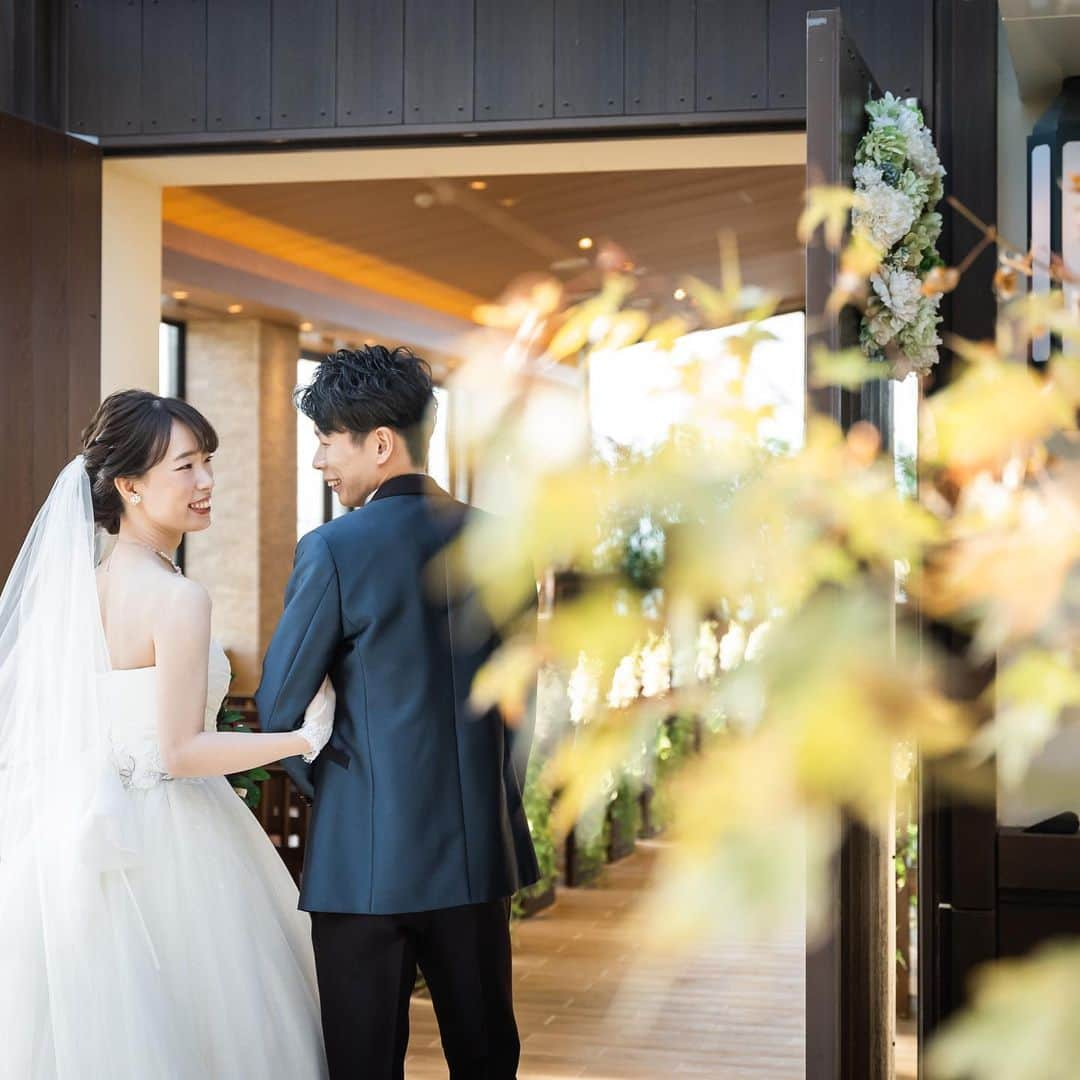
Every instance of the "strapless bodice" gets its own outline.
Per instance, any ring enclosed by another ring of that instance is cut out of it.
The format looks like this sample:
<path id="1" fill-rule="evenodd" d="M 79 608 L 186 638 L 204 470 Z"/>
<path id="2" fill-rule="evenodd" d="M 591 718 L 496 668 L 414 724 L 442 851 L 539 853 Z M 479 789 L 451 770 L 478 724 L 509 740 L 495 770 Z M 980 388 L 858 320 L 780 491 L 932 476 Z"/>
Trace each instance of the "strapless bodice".
<path id="1" fill-rule="evenodd" d="M 115 670 L 99 676 L 99 698 L 103 715 L 108 719 L 114 761 L 126 787 L 147 789 L 169 778 L 162 766 L 162 758 L 158 736 L 157 666 Z M 209 657 L 207 696 L 204 724 L 204 731 L 215 731 L 218 711 L 229 689 L 231 669 L 226 653 L 217 641 L 211 641 Z"/>

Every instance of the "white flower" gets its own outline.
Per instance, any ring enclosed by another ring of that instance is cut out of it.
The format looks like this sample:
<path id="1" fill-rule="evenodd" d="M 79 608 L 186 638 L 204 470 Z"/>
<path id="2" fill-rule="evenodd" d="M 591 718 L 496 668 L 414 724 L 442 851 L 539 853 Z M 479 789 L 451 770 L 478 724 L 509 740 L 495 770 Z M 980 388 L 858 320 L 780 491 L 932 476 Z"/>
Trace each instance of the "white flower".
<path id="1" fill-rule="evenodd" d="M 896 335 L 897 328 L 894 323 L 891 312 L 879 301 L 871 300 L 867 308 L 866 323 L 873 341 L 882 348 L 890 343 Z"/>
<path id="2" fill-rule="evenodd" d="M 887 91 L 882 98 L 867 103 L 866 111 L 871 116 L 870 127 L 875 128 L 899 125 L 901 116 L 910 112 L 912 108 L 906 101 Z"/>
<path id="3" fill-rule="evenodd" d="M 670 636 L 666 633 L 658 637 L 652 636 L 642 651 L 640 667 L 641 692 L 644 697 L 655 697 L 667 692 L 671 686 L 672 648 Z"/>
<path id="4" fill-rule="evenodd" d="M 939 178 L 945 176 L 945 170 L 940 161 L 930 133 L 925 128 L 908 138 L 908 154 L 909 162 L 920 175 L 926 178 Z"/>
<path id="5" fill-rule="evenodd" d="M 630 705 L 640 694 L 642 687 L 640 672 L 639 653 L 635 652 L 621 659 L 615 671 L 607 698 L 608 705 L 613 708 L 618 708 Z"/>
<path id="6" fill-rule="evenodd" d="M 714 620 L 702 621 L 699 629 L 695 667 L 696 676 L 701 681 L 709 681 L 716 677 L 718 667 L 719 643 L 716 633 L 717 625 Z"/>
<path id="7" fill-rule="evenodd" d="M 719 666 L 721 671 L 730 671 L 737 667 L 743 659 L 747 640 L 745 629 L 738 622 L 732 621 L 728 630 L 720 641 L 719 650 Z"/>
<path id="8" fill-rule="evenodd" d="M 880 167 L 868 160 L 854 167 L 854 184 L 863 204 L 851 214 L 853 226 L 862 230 L 887 255 L 880 271 L 870 277 L 873 292 L 866 305 L 861 337 L 866 354 L 879 357 L 888 345 L 893 378 L 902 378 L 912 371 L 926 373 L 938 361 L 940 297 L 923 297 L 921 266 L 932 264 L 941 225 L 940 216 L 931 209 L 942 196 L 942 178 L 946 174 L 916 101 L 887 94 L 866 104 L 871 135 L 860 144 L 859 157 L 876 160 L 884 154 L 890 163 Z M 896 155 L 902 150 L 907 160 L 893 173 Z M 887 171 L 895 187 L 885 181 L 883 171 Z"/>
<path id="9" fill-rule="evenodd" d="M 744 658 L 748 661 L 756 660 L 762 655 L 765 642 L 772 624 L 768 621 L 761 623 L 751 632 L 747 641 Z"/>
<path id="10" fill-rule="evenodd" d="M 940 319 L 938 310 L 941 297 L 928 298 L 921 297 L 916 315 L 900 332 L 898 342 L 913 370 L 923 373 L 928 372 L 938 360 L 938 349 L 942 341 L 938 330 Z"/>
<path id="11" fill-rule="evenodd" d="M 919 313 L 920 304 L 923 299 L 920 280 L 916 274 L 904 269 L 893 269 L 884 265 L 880 271 L 872 276 L 871 283 L 875 293 L 882 302 L 892 313 L 895 320 L 904 323 L 912 322 Z"/>
<path id="12" fill-rule="evenodd" d="M 542 742 L 546 736 L 562 733 L 570 719 L 570 705 L 567 682 L 561 672 L 554 666 L 543 666 L 538 674 L 535 704 L 535 737 Z"/>
<path id="13" fill-rule="evenodd" d="M 884 182 L 880 168 L 870 163 L 865 163 L 855 167 L 854 174 L 856 189 L 862 197 L 862 204 L 853 211 L 852 220 L 853 226 L 865 231 L 875 245 L 885 253 L 909 233 L 917 217 L 917 208 L 906 194 Z"/>
<path id="14" fill-rule="evenodd" d="M 569 679 L 567 690 L 570 707 L 570 721 L 576 725 L 587 722 L 594 717 L 600 697 L 599 681 L 596 670 L 596 665 L 588 660 L 585 654 L 581 653 L 577 664 Z"/>
<path id="15" fill-rule="evenodd" d="M 926 179 L 945 176 L 945 171 L 942 166 L 930 132 L 922 123 L 917 113 L 910 109 L 904 109 L 897 119 L 897 125 L 906 139 L 908 160 L 918 174 Z"/>

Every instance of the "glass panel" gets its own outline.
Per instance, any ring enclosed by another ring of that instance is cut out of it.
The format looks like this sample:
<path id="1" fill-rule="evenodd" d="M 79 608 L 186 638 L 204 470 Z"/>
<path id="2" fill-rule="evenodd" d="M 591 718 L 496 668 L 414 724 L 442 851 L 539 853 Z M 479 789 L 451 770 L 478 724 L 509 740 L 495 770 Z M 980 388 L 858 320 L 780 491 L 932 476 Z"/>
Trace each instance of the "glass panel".
<path id="1" fill-rule="evenodd" d="M 311 465 L 317 443 L 313 422 L 298 411 L 297 418 L 297 540 L 325 522 L 324 510 L 326 489 L 320 474 Z M 318 365 L 316 361 L 300 359 L 297 365 L 297 386 L 309 384 Z"/>
<path id="2" fill-rule="evenodd" d="M 434 392 L 437 406 L 436 422 L 430 445 L 428 470 L 433 479 L 445 490 L 452 491 L 451 482 L 450 424 L 451 399 L 449 393 L 444 387 L 436 387 Z"/>
<path id="3" fill-rule="evenodd" d="M 180 367 L 180 336 L 181 328 L 176 324 L 161 322 L 159 326 L 159 395 L 167 397 L 179 397 Z"/>
<path id="4" fill-rule="evenodd" d="M 591 428 L 598 452 L 608 455 L 612 443 L 643 453 L 654 448 L 665 439 L 670 428 L 688 419 L 696 401 L 679 371 L 694 359 L 707 365 L 702 378 L 724 381 L 733 377 L 738 362 L 726 352 L 725 340 L 746 331 L 747 323 L 692 333 L 679 339 L 669 353 L 648 342 L 615 351 L 591 354 L 589 365 L 589 401 Z M 766 319 L 761 325 L 778 339 L 757 345 L 746 381 L 747 403 L 774 405 L 774 417 L 761 425 L 765 443 L 778 449 L 794 450 L 802 445 L 805 427 L 805 316 L 801 311 Z"/>

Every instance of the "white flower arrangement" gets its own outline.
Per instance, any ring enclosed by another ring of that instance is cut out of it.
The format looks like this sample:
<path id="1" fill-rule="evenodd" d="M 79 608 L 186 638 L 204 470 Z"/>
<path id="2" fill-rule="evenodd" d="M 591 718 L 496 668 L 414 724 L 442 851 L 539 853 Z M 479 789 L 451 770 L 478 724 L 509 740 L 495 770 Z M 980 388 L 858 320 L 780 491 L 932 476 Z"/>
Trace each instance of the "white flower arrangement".
<path id="1" fill-rule="evenodd" d="M 575 667 L 568 680 L 567 693 L 569 701 L 569 718 L 572 725 L 577 726 L 587 723 L 595 717 L 600 703 L 600 682 L 596 664 L 588 659 L 587 655 L 582 651 Z"/>
<path id="2" fill-rule="evenodd" d="M 887 94 L 866 104 L 869 126 L 858 147 L 853 175 L 859 202 L 852 215 L 853 228 L 863 233 L 883 255 L 879 270 L 870 278 L 872 289 L 861 324 L 860 343 L 868 358 L 889 363 L 891 376 L 901 380 L 911 372 L 927 373 L 938 360 L 941 291 L 923 288 L 928 273 L 944 264 L 936 249 L 942 226 L 941 216 L 933 209 L 942 197 L 944 171 L 917 102 Z"/>
<path id="3" fill-rule="evenodd" d="M 672 684 L 672 674 L 673 652 L 670 634 L 665 631 L 662 635 L 651 634 L 640 654 L 641 695 L 647 698 L 658 697 L 668 692 Z"/>
<path id="4" fill-rule="evenodd" d="M 642 686 L 641 671 L 641 654 L 639 649 L 621 659 L 616 668 L 612 679 L 612 683 L 606 699 L 610 708 L 623 708 L 633 703 L 641 693 Z"/>
<path id="5" fill-rule="evenodd" d="M 697 679 L 702 682 L 710 681 L 716 678 L 719 665 L 720 640 L 717 633 L 718 623 L 714 620 L 706 620 L 701 623 L 699 628 L 695 661 L 695 674 Z"/>

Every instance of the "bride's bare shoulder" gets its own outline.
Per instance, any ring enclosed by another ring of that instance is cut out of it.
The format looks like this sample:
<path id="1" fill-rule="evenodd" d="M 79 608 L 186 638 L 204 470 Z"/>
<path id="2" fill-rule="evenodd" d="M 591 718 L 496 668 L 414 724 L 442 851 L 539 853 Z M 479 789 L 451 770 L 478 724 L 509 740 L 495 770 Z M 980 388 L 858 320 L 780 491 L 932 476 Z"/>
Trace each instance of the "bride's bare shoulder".
<path id="1" fill-rule="evenodd" d="M 199 582 L 181 575 L 173 574 L 168 574 L 162 587 L 173 602 L 195 610 L 209 610 L 211 606 L 211 599 L 206 587 Z"/>
<path id="2" fill-rule="evenodd" d="M 203 585 L 196 581 L 179 575 L 169 574 L 162 576 L 154 581 L 155 596 L 153 598 L 154 608 L 157 614 L 164 617 L 171 625 L 178 626 L 208 623 L 211 613 L 211 601 L 209 593 Z"/>

